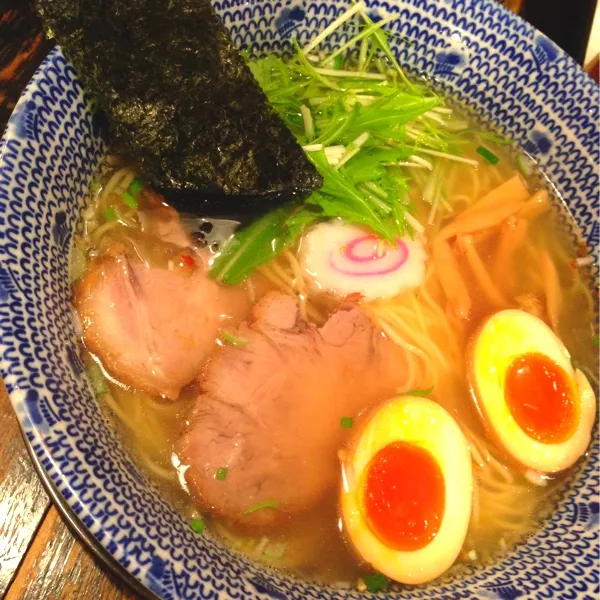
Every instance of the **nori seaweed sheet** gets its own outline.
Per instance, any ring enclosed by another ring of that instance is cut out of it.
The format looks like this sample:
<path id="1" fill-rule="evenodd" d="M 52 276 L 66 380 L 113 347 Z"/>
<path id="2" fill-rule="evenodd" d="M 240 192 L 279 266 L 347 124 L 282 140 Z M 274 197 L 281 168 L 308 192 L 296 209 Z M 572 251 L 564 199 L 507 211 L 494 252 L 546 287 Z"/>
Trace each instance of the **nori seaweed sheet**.
<path id="1" fill-rule="evenodd" d="M 222 216 L 264 212 L 293 197 L 302 197 L 321 186 L 321 178 L 281 119 L 269 105 L 265 96 L 208 0 L 34 0 L 37 10 L 44 22 L 48 35 L 55 38 L 75 67 L 87 90 L 95 96 L 109 116 L 115 149 L 134 158 L 145 178 L 175 206 L 189 212 Z"/>

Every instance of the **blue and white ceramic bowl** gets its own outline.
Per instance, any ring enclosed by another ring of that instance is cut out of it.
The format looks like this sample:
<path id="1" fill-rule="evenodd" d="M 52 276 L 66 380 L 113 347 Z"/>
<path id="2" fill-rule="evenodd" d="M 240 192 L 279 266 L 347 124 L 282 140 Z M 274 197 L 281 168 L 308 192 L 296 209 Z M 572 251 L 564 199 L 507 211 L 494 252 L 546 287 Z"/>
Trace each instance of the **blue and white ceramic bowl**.
<path id="1" fill-rule="evenodd" d="M 68 249 L 80 209 L 79 203 L 106 150 L 99 121 L 71 66 L 57 47 L 49 54 L 28 85 L 11 118 L 0 147 L 0 369 L 33 457 L 55 498 L 92 545 L 139 587 L 167 599 L 289 599 L 360 598 L 359 592 L 328 589 L 260 569 L 205 537 L 197 536 L 145 480 L 102 418 L 82 368 L 69 306 Z M 373 14 L 400 12 L 392 41 L 398 60 L 414 74 L 427 73 L 448 95 L 490 120 L 500 131 L 516 141 L 536 159 L 571 210 L 592 253 L 598 252 L 599 130 L 599 95 L 597 86 L 551 41 L 491 0 L 375 0 L 368 3 Z M 598 549 L 599 502 L 598 442 L 577 469 L 571 485 L 563 491 L 554 514 L 536 534 L 492 566 L 468 568 L 466 574 L 441 584 L 404 590 L 402 598 L 468 598 L 479 599 L 556 598 L 596 598 L 599 592 Z M 215 0 L 214 4 L 238 44 L 261 52 L 286 50 L 292 35 L 303 43 L 334 19 L 348 3 L 342 0 Z M 344 35 L 332 35 L 327 42 L 332 48 L 343 42 Z"/>

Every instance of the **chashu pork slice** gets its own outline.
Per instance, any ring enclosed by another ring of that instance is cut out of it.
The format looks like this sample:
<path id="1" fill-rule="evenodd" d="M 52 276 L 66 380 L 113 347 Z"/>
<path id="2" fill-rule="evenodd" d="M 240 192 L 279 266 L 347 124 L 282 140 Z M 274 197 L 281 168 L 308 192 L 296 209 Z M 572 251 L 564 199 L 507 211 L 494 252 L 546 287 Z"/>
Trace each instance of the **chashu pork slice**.
<path id="1" fill-rule="evenodd" d="M 180 460 L 187 468 L 185 475 L 190 492 L 202 506 L 238 525 L 253 527 L 271 524 L 312 507 L 330 490 L 340 482 L 337 452 L 349 432 L 341 426 L 341 418 L 353 417 L 374 404 L 393 396 L 406 379 L 406 358 L 402 351 L 372 325 L 368 318 L 356 308 L 338 311 L 319 329 L 299 319 L 295 302 L 290 296 L 271 292 L 256 304 L 251 322 L 241 324 L 234 334 L 247 344 L 220 348 L 208 362 L 200 382 L 203 392 L 198 398 L 192 420 L 180 444 Z M 265 508 L 249 512 L 264 502 L 275 503 L 277 508 Z M 215 475 L 222 466 L 227 468 L 227 477 L 219 479 Z"/>
<path id="2" fill-rule="evenodd" d="M 125 384 L 153 395 L 159 395 L 169 399 L 176 399 L 182 387 L 194 380 L 200 373 L 203 363 L 213 348 L 220 329 L 234 324 L 245 316 L 249 307 L 245 289 L 224 287 L 209 279 L 201 266 L 194 268 L 191 274 L 150 267 L 133 259 L 117 246 L 107 256 L 94 260 L 75 290 L 75 303 L 83 328 L 85 345 L 100 361 L 111 376 Z"/>

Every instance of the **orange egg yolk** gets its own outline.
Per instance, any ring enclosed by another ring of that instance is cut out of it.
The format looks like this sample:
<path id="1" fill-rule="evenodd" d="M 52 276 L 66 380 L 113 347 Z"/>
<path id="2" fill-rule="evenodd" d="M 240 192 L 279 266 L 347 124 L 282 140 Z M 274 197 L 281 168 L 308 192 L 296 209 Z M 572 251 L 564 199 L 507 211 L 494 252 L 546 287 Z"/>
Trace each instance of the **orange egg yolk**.
<path id="1" fill-rule="evenodd" d="M 364 482 L 363 510 L 365 519 L 371 531 L 388 547 L 402 551 L 413 551 L 424 547 L 435 537 L 441 524 L 445 506 L 445 486 L 443 476 L 439 465 L 430 452 L 420 447 L 404 442 L 395 442 L 384 447 L 374 456 L 367 467 Z"/>
<path id="2" fill-rule="evenodd" d="M 517 423 L 528 436 L 543 443 L 551 444 L 561 443 L 570 438 L 576 428 L 579 417 L 579 409 L 576 396 L 569 375 L 558 365 L 544 354 L 538 353 L 528 353 L 514 359 L 507 369 L 505 381 L 505 396 L 510 412 Z"/>

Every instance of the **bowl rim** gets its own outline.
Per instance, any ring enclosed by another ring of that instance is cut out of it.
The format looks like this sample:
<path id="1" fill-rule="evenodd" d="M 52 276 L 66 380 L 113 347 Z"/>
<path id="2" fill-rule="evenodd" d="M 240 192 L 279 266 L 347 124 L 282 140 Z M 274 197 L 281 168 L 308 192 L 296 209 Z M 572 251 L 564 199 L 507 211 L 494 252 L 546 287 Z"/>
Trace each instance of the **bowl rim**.
<path id="1" fill-rule="evenodd" d="M 148 598 L 159 598 L 151 590 L 134 576 L 117 560 L 108 552 L 94 534 L 90 532 L 66 501 L 62 494 L 56 487 L 41 463 L 25 434 L 21 420 L 19 420 L 19 425 L 27 450 L 36 470 L 49 494 L 63 517 L 78 536 L 92 552 L 99 559 L 117 576 L 122 579 L 138 593 Z M 0 169 L 2 164 L 3 149 L 11 137 L 10 133 L 11 125 L 15 124 L 16 114 L 18 110 L 29 98 L 32 91 L 36 89 L 37 81 L 44 68 L 56 51 L 56 46 L 44 59 L 25 87 L 10 117 L 0 143 Z M 525 23 L 519 16 L 512 13 L 500 5 L 496 5 L 495 8 L 506 12 L 511 18 L 520 20 Z M 590 82 L 594 81 L 577 65 L 580 74 L 584 74 Z M 536 29 L 526 23 L 529 28 L 537 33 Z M 0 373 L 4 378 L 6 374 L 3 368 Z M 13 394 L 9 394 L 14 407 Z M 594 441 L 598 442 L 596 434 Z M 597 433 L 597 424 L 594 432 Z M 562 50 L 558 51 L 563 54 Z"/>

